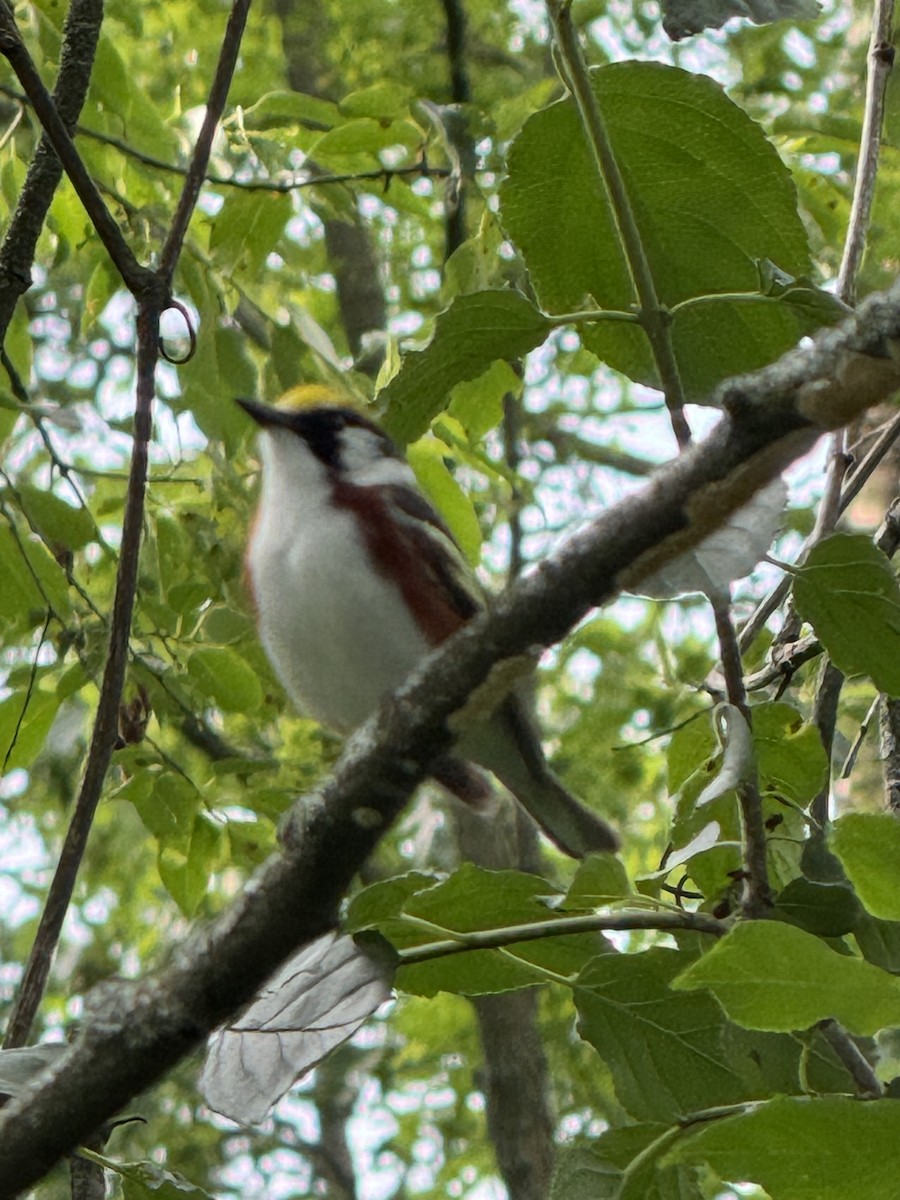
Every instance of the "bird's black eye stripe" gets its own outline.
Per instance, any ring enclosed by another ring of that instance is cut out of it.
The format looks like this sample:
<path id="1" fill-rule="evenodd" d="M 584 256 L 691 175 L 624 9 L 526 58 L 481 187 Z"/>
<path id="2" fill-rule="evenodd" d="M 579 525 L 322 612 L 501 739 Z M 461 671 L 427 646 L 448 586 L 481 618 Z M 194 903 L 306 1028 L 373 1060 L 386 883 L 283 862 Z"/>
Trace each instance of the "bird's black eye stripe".
<path id="1" fill-rule="evenodd" d="M 340 469 L 343 448 L 341 435 L 344 430 L 353 426 L 371 431 L 380 445 L 384 454 L 389 456 L 397 452 L 390 438 L 374 424 L 352 409 L 329 407 L 297 412 L 290 423 L 293 428 L 307 443 L 314 454 L 326 467 L 336 470 Z"/>

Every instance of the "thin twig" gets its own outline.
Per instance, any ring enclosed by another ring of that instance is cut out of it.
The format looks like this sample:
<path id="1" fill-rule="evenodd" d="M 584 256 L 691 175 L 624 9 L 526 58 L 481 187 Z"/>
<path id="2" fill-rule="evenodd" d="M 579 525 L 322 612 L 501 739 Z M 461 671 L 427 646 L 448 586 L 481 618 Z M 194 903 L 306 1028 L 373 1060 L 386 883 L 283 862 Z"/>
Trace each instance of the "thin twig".
<path id="1" fill-rule="evenodd" d="M 764 916 L 773 904 L 768 872 L 766 835 L 758 777 L 753 773 L 742 777 L 737 789 L 742 821 L 743 880 L 741 910 L 745 917 L 752 918 Z M 744 684 L 739 646 L 730 610 L 730 596 L 711 597 L 720 651 L 720 655 L 728 700 L 739 712 L 749 726 L 751 715 Z"/>
<path id="2" fill-rule="evenodd" d="M 862 1098 L 877 1098 L 884 1095 L 884 1089 L 873 1068 L 866 1059 L 855 1042 L 841 1025 L 832 1018 L 820 1023 L 818 1027 L 833 1050 L 856 1084 L 858 1095 Z"/>
<path id="3" fill-rule="evenodd" d="M 504 458 L 513 481 L 508 510 L 508 521 L 510 536 L 510 546 L 507 569 L 507 582 L 513 582 L 521 573 L 524 563 L 523 550 L 522 501 L 521 488 L 517 481 L 521 458 L 521 399 L 509 391 L 503 398 L 502 434 Z"/>
<path id="4" fill-rule="evenodd" d="M 871 704 L 857 731 L 855 738 L 844 760 L 840 773 L 839 778 L 843 780 L 848 779 L 854 770 L 857 758 L 870 728 L 872 721 L 881 707 L 882 697 L 877 697 Z"/>
<path id="5" fill-rule="evenodd" d="M 33 694 L 39 668 L 40 653 L 46 640 L 48 630 L 54 615 L 52 610 L 48 609 L 35 652 L 24 699 L 8 746 L 6 750 L 0 775 L 5 774 L 12 754 L 17 742 L 21 727 L 27 713 Z"/>
<path id="6" fill-rule="evenodd" d="M 868 52 L 868 68 L 864 112 L 854 190 L 849 221 L 838 278 L 837 294 L 847 305 L 855 303 L 856 283 L 865 248 L 874 196 L 883 126 L 886 86 L 894 61 L 892 34 L 894 0 L 874 0 L 872 27 Z"/>
<path id="7" fill-rule="evenodd" d="M 41 139 L 29 168 L 0 249 L 0 343 L 4 340 L 18 300 L 31 285 L 31 270 L 38 238 L 55 191 L 62 175 L 62 167 L 45 134 Z M 52 97 L 67 127 L 72 128 L 81 111 L 87 92 L 103 14 L 103 0 L 71 0 L 64 22 L 58 73 Z"/>
<path id="8" fill-rule="evenodd" d="M 160 278 L 170 287 L 189 223 L 202 187 L 214 137 L 226 102 L 246 22 L 251 0 L 234 0 L 224 36 L 215 74 L 207 102 L 206 110 L 184 185 L 161 257 L 159 271 Z"/>
<path id="9" fill-rule="evenodd" d="M 541 424 L 536 431 L 536 440 L 545 441 L 553 447 L 559 460 L 565 461 L 573 457 L 590 464 L 606 467 L 623 473 L 642 478 L 648 477 L 659 464 L 611 446 L 599 445 L 557 426 Z"/>
<path id="10" fill-rule="evenodd" d="M 449 167 L 431 165 L 424 157 L 417 162 L 404 166 L 375 168 L 367 171 L 302 175 L 296 172 L 272 178 L 241 178 L 234 174 L 225 176 L 213 171 L 206 171 L 203 182 L 218 187 L 225 187 L 246 191 L 262 191 L 272 193 L 288 193 L 298 190 L 323 186 L 360 182 L 381 182 L 386 189 L 393 178 L 415 177 L 445 179 L 452 173 Z M 98 131 L 79 123 L 74 126 L 75 134 L 118 150 L 135 161 L 157 170 L 186 177 L 189 167 L 179 163 L 171 162 L 141 150 L 119 137 Z M 28 96 L 16 89 L 0 84 L 0 95 L 4 95 L 24 107 L 30 107 Z M 99 0 L 82 0 L 83 3 L 97 4 Z"/>
<path id="11" fill-rule="evenodd" d="M 690 443 L 691 435 L 684 413 L 684 394 L 673 346 L 668 315 L 660 301 L 652 271 L 626 185 L 608 135 L 605 121 L 593 89 L 576 28 L 571 15 L 571 0 L 547 0 L 547 6 L 564 70 L 564 82 L 572 92 L 601 182 L 608 197 L 640 308 L 639 319 L 648 337 L 678 445 L 682 449 Z"/>
<path id="12" fill-rule="evenodd" d="M 843 513 L 856 497 L 894 444 L 900 435 L 900 413 L 884 424 L 880 432 L 860 462 L 853 465 L 845 481 L 840 500 L 840 512 Z M 851 445 L 850 454 L 856 448 Z"/>
<path id="13" fill-rule="evenodd" d="M 54 150 L 109 255 L 129 290 L 136 296 L 148 286 L 156 287 L 155 274 L 138 262 L 102 199 L 77 150 L 66 126 L 42 80 L 16 26 L 12 13 L 5 4 L 0 4 L 0 51 L 8 60 L 31 103 Z"/>
<path id="14" fill-rule="evenodd" d="M 810 803 L 810 814 L 823 832 L 827 827 L 830 817 L 829 807 L 832 753 L 839 701 L 844 679 L 843 673 L 828 658 L 822 660 L 817 683 L 813 711 L 812 722 L 818 730 L 828 765 L 825 782 L 822 788 Z"/>
<path id="15" fill-rule="evenodd" d="M 880 723 L 880 748 L 883 765 L 885 792 L 885 803 L 888 811 L 900 816 L 900 700 L 883 696 Z"/>

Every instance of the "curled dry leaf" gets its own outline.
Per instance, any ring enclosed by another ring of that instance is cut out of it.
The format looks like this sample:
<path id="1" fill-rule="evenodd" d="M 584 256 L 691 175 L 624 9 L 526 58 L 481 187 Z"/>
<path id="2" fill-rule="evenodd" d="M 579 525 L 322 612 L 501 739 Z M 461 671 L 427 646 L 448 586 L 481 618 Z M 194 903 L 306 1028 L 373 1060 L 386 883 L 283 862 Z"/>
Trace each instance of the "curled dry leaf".
<path id="1" fill-rule="evenodd" d="M 217 1031 L 211 1040 L 199 1085 L 208 1107 L 242 1124 L 257 1124 L 289 1088 L 339 1045 L 350 1037 L 391 994 L 392 965 L 381 947 L 361 946 L 348 936 L 332 931 L 301 948 L 268 982 L 265 988 L 233 1022 Z"/>

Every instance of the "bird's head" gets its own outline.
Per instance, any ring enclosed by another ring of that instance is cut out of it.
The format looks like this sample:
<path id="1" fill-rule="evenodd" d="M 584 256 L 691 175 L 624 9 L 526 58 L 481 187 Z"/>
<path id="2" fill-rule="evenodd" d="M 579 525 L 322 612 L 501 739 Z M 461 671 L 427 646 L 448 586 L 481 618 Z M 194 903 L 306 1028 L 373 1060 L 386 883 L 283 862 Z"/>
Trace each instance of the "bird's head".
<path id="1" fill-rule="evenodd" d="M 265 471 L 279 473 L 292 464 L 311 458 L 332 477 L 363 486 L 381 482 L 402 482 L 407 482 L 408 469 L 391 439 L 362 409 L 348 393 L 332 384 L 302 384 L 289 390 L 273 406 L 249 399 L 239 398 L 237 402 L 257 424 L 263 433 L 262 445 Z"/>

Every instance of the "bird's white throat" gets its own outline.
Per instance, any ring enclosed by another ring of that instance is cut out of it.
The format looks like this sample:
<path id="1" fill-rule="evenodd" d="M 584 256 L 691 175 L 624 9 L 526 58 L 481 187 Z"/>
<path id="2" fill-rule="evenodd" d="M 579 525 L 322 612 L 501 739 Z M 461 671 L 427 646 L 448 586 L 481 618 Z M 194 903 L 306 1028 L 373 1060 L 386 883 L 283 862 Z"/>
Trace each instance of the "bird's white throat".
<path id="1" fill-rule="evenodd" d="M 398 588 L 373 567 L 352 511 L 333 506 L 329 472 L 301 438 L 284 429 L 262 432 L 263 481 L 259 508 L 247 558 L 262 640 L 282 684 L 300 710 L 340 732 L 349 732 L 373 712 L 384 695 L 401 682 L 430 648 L 403 602 Z M 353 482 L 365 487 L 379 481 L 377 467 L 394 467 L 389 483 L 405 482 L 396 469 L 410 470 L 401 460 L 383 458 L 373 463 L 358 462 Z"/>

